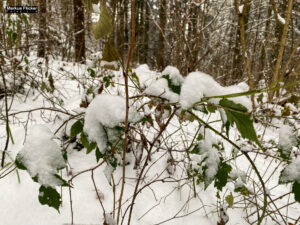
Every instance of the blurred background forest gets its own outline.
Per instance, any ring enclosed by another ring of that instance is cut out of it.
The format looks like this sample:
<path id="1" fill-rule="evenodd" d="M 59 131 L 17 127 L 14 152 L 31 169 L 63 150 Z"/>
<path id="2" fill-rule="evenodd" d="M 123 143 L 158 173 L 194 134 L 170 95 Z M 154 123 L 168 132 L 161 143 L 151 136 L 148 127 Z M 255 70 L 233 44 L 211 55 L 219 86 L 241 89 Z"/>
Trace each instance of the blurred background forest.
<path id="1" fill-rule="evenodd" d="M 259 88 L 259 81 L 264 86 L 273 82 L 281 82 L 289 83 L 299 79 L 300 69 L 300 0 L 290 0 L 135 0 L 135 45 L 132 63 L 137 64 L 148 64 L 151 69 L 161 70 L 168 65 L 176 66 L 184 76 L 190 72 L 198 70 L 213 75 L 223 86 L 247 80 L 251 89 Z M 119 59 L 125 60 L 128 51 L 131 33 L 130 10 L 132 1 L 126 0 L 101 0 L 101 4 L 106 4 L 109 13 L 113 21 L 113 31 L 109 38 L 96 40 L 91 33 L 90 26 L 100 15 L 91 12 L 99 10 L 99 0 L 27 0 L 10 0 L 6 1 L 0 0 L 1 12 L 5 12 L 5 5 L 23 5 L 38 6 L 40 11 L 36 14 L 0 14 L 0 49 L 8 55 L 21 54 L 28 55 L 34 51 L 40 57 L 52 56 L 53 58 L 68 61 L 82 62 L 93 53 L 103 50 L 106 43 L 110 42 L 118 53 Z"/>

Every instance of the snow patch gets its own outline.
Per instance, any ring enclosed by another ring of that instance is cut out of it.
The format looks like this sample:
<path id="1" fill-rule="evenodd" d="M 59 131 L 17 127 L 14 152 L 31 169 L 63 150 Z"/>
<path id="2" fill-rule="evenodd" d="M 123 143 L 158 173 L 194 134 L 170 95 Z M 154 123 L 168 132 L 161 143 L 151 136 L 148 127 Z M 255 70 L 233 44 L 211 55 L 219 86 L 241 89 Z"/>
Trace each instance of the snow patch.
<path id="1" fill-rule="evenodd" d="M 283 171 L 281 175 L 280 180 L 282 182 L 288 182 L 296 180 L 294 181 L 300 182 L 300 157 L 298 157 L 289 164 Z"/>
<path id="2" fill-rule="evenodd" d="M 39 183 L 47 187 L 47 186 L 54 187 L 62 184 L 62 181 L 58 179 L 55 175 L 58 171 L 58 168 L 65 168 L 65 163 L 60 148 L 54 140 L 54 136 L 50 129 L 44 125 L 35 125 L 30 131 L 24 146 L 17 156 L 17 160 L 21 162 L 26 168 L 31 177 L 37 177 Z"/>
<path id="3" fill-rule="evenodd" d="M 156 96 L 168 99 L 171 103 L 180 101 L 179 100 L 179 95 L 171 91 L 169 87 L 168 86 L 168 82 L 166 79 L 162 78 L 151 83 L 151 85 L 143 92 L 148 95 Z"/>
<path id="4" fill-rule="evenodd" d="M 85 116 L 84 128 L 84 132 L 86 132 L 90 141 L 95 141 L 97 144 L 101 152 L 105 151 L 107 140 L 106 133 L 103 127 L 113 128 L 120 124 L 121 122 L 125 122 L 126 108 L 126 101 L 123 97 L 106 94 L 102 94 L 95 97 L 87 108 Z M 139 113 L 133 108 L 135 107 L 130 107 L 128 116 L 129 122 L 137 122 L 141 117 Z"/>
<path id="5" fill-rule="evenodd" d="M 236 93 L 244 92 L 248 90 L 248 85 L 243 82 L 237 85 L 235 85 L 224 87 L 217 83 L 211 76 L 201 72 L 193 72 L 188 75 L 183 84 L 181 89 L 180 102 L 181 106 L 185 109 L 192 107 L 196 103 L 200 101 L 204 97 L 209 97 L 213 96 L 226 95 Z M 228 98 L 228 99 L 244 106 L 249 110 L 250 112 L 252 108 L 250 99 L 246 96 L 238 96 L 240 97 Z M 208 101 L 214 104 L 218 104 L 221 99 L 219 98 L 215 98 Z"/>

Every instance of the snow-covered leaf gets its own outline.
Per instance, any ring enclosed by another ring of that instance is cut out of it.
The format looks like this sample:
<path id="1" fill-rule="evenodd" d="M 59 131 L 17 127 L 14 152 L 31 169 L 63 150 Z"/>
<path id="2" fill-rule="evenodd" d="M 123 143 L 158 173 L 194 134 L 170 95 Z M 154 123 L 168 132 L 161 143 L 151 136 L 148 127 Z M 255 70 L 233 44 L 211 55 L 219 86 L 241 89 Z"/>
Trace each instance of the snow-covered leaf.
<path id="1" fill-rule="evenodd" d="M 173 91 L 175 93 L 180 94 L 181 90 L 181 86 L 179 85 L 175 85 L 172 80 L 171 80 L 169 75 L 163 75 L 162 78 L 166 79 L 168 82 L 168 86 L 172 92 Z"/>
<path id="2" fill-rule="evenodd" d="M 64 184 L 63 180 L 58 178 L 57 172 L 66 166 L 61 149 L 53 139 L 53 133 L 46 126 L 42 125 L 35 125 L 31 131 L 30 131 L 23 148 L 21 150 L 16 157 L 16 164 L 18 168 L 22 169 L 26 169 L 27 171 L 33 179 L 35 181 L 41 184 L 41 185 L 53 187 Z"/>
<path id="3" fill-rule="evenodd" d="M 281 171 L 279 179 L 279 183 L 287 183 L 295 181 L 298 181 L 300 184 L 300 157 L 299 157 L 295 159 Z"/>
<path id="4" fill-rule="evenodd" d="M 292 127 L 288 125 L 284 125 L 280 128 L 279 135 L 279 139 L 278 150 L 280 154 L 280 156 L 284 158 L 284 159 L 288 159 L 290 158 L 290 154 L 294 146 L 297 146 L 298 143 L 296 133 L 294 132 Z"/>

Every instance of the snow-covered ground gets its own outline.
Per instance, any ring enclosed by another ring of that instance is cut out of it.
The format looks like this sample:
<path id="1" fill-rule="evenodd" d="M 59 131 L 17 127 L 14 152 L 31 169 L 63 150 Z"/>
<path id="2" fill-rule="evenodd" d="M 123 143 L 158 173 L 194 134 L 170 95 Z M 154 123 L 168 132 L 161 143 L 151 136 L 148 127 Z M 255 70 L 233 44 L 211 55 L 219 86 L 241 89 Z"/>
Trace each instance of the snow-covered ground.
<path id="1" fill-rule="evenodd" d="M 218 192 L 212 183 L 204 191 L 204 184 L 196 184 L 187 179 L 184 149 L 190 144 L 198 128 L 198 122 L 180 122 L 176 116 L 171 121 L 164 137 L 170 142 L 167 135 L 172 134 L 173 156 L 176 162 L 171 169 L 168 161 L 170 157 L 168 149 L 161 149 L 151 156 L 151 160 L 146 168 L 144 178 L 140 183 L 141 190 L 134 203 L 131 225 L 152 225 L 156 224 L 183 225 L 215 225 L 220 219 L 220 208 L 224 209 L 229 220 L 227 224 L 234 225 L 249 224 L 246 218 L 257 224 L 257 208 L 263 207 L 263 198 L 261 186 L 248 161 L 238 153 L 235 160 L 231 164 L 233 168 L 231 176 L 236 176 L 236 182 L 229 182 L 223 190 Z M 64 187 L 56 189 L 62 196 L 62 204 L 59 211 L 42 204 L 38 200 L 40 184 L 58 184 L 56 179 L 34 182 L 26 170 L 14 169 L 13 163 L 5 169 L 0 169 L 0 225 L 54 225 L 71 224 L 72 213 L 74 224 L 103 224 L 103 212 L 101 202 L 105 210 L 107 222 L 109 217 L 117 218 L 118 200 L 121 190 L 122 166 L 117 166 L 111 179 L 108 166 L 104 163 L 96 169 L 81 174 L 72 179 L 72 188 Z M 26 89 L 25 94 L 16 94 L 9 112 L 10 127 L 14 143 L 10 142 L 8 147 L 6 163 L 13 162 L 18 153 L 27 156 L 29 164 L 25 165 L 33 176 L 49 169 L 48 160 L 37 161 L 45 167 L 41 172 L 34 162 L 40 153 L 46 154 L 49 149 L 64 145 L 63 135 L 70 135 L 71 126 L 78 118 L 82 118 L 85 108 L 78 108 L 83 99 L 92 100 L 92 94 L 85 96 L 85 90 L 94 82 L 87 78 L 88 74 L 86 66 L 70 63 L 50 60 L 48 70 L 54 78 L 55 90 L 53 94 Z M 255 123 L 254 127 L 265 148 L 269 147 L 265 154 L 261 154 L 244 140 L 236 141 L 239 134 L 237 129 L 230 129 L 229 137 L 245 151 L 250 151 L 250 154 L 265 182 L 268 193 L 274 202 L 269 201 L 265 224 L 284 224 L 283 219 L 294 225 L 300 214 L 300 204 L 295 202 L 292 194 L 283 195 L 290 192 L 290 185 L 278 185 L 279 175 L 285 164 L 274 157 L 280 133 L 279 128 L 283 125 L 283 120 L 273 119 L 271 125 L 267 127 L 261 123 Z M 169 67 L 162 74 L 149 70 L 145 64 L 135 70 L 141 87 L 146 88 L 144 93 L 168 99 L 171 103 L 180 102 L 184 108 L 189 108 L 201 98 L 246 91 L 244 84 L 222 88 L 210 76 L 196 72 L 187 78 L 185 83 L 174 68 Z M 103 145 L 103 139 L 93 135 L 99 133 L 99 124 L 116 127 L 108 121 L 112 118 L 119 123 L 125 115 L 125 109 L 116 111 L 125 101 L 120 97 L 107 98 L 102 94 L 89 106 L 85 119 L 86 123 L 84 129 L 91 139 L 97 142 L 99 146 Z M 67 169 L 61 170 L 61 177 L 67 181 L 80 172 L 98 165 L 94 150 L 88 155 L 84 149 L 78 151 L 75 147 L 76 143 L 70 143 L 67 148 Z M 123 224 L 127 224 L 128 211 L 126 211 L 131 202 L 140 168 L 135 169 L 135 158 L 132 152 L 127 153 L 126 178 L 120 222 L 124 218 Z M 110 72 L 114 77 L 115 84 L 103 90 L 109 94 L 124 96 L 122 72 Z M 222 143 L 225 149 L 224 154 L 226 160 L 231 159 L 234 149 L 231 144 L 212 133 L 209 141 L 207 133 L 204 145 Z M 198 112 L 199 117 L 219 131 L 223 128 L 220 113 L 206 114 Z M 33 57 L 29 58 L 32 74 L 48 69 L 42 60 Z M 167 73 L 176 86 L 183 83 L 181 95 L 170 91 L 167 80 L 160 77 Z M 4 149 L 6 137 L 5 121 L 1 119 L 0 130 L 0 149 Z M 234 191 L 238 184 L 246 183 L 247 190 L 256 194 L 243 195 Z M 246 97 L 242 96 L 234 99 L 243 105 L 250 111 L 252 102 Z M 210 159 L 209 166 L 219 162 L 217 148 L 215 154 L 207 151 L 206 156 Z M 129 121 L 134 122 L 138 117 L 134 111 L 130 111 Z M 56 168 L 63 162 L 52 152 Z M 130 96 L 136 95 L 134 84 L 130 81 Z M 299 115 L 297 120 L 290 120 L 300 132 Z M 145 131 L 153 140 L 154 128 Z M 118 104 L 105 108 L 101 108 L 102 104 L 110 104 L 110 101 Z M 4 113 L 4 100 L 0 99 L 1 113 Z M 144 114 L 156 114 L 155 110 L 150 108 Z M 41 69 L 36 68 L 39 60 L 42 62 Z M 197 82 L 203 84 L 200 94 Z M 217 172 L 212 169 L 209 173 L 213 176 Z M 229 201 L 231 195 L 234 199 L 232 206 Z M 209 100 L 214 104 L 218 104 L 219 100 Z M 199 160 L 196 155 L 191 154 L 192 159 Z M 110 180 L 117 186 L 114 191 Z M 109 225 L 116 224 L 113 219 Z M 158 92 L 165 88 L 165 93 Z M 96 118 L 94 125 L 91 118 Z M 72 117 L 67 124 L 63 123 Z M 60 130 L 62 124 L 67 125 Z M 299 153 L 299 148 L 293 151 Z M 291 170 L 297 172 L 297 167 Z M 295 179 L 300 179 L 297 173 Z M 12 102 L 10 96 L 7 101 Z M 255 212 L 251 217 L 251 212 Z"/>

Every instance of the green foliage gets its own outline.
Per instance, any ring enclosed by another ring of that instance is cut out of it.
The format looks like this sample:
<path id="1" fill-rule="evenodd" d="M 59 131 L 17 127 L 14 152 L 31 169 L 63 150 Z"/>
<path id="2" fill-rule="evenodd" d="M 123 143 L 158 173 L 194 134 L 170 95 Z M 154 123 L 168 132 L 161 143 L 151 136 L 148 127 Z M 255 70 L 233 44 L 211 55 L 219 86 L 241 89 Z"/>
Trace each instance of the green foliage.
<path id="1" fill-rule="evenodd" d="M 81 132 L 80 139 L 80 140 L 82 144 L 86 149 L 87 150 L 86 153 L 88 154 L 94 149 L 97 147 L 97 144 L 94 142 L 89 143 L 91 142 L 89 142 L 87 137 L 85 133 L 83 132 Z"/>
<path id="2" fill-rule="evenodd" d="M 98 22 L 97 23 L 93 23 L 91 27 L 91 31 L 96 40 L 107 37 L 112 31 L 113 27 L 112 23 L 112 19 L 105 5 L 101 5 L 100 10 L 100 17 Z"/>
<path id="3" fill-rule="evenodd" d="M 181 86 L 179 85 L 175 85 L 170 78 L 169 75 L 163 75 L 162 78 L 165 78 L 168 82 L 168 86 L 170 89 L 171 90 L 175 93 L 180 94 L 181 90 Z"/>
<path id="4" fill-rule="evenodd" d="M 221 161 L 219 165 L 218 172 L 217 172 L 214 185 L 217 189 L 221 191 L 224 186 L 226 185 L 228 180 L 229 174 L 231 172 L 232 168 L 229 164 L 225 163 L 221 157 Z"/>
<path id="5" fill-rule="evenodd" d="M 109 76 L 105 76 L 103 77 L 103 81 L 104 83 L 106 88 L 110 86 L 110 85 L 114 86 L 113 79 L 114 75 L 107 75 Z"/>
<path id="6" fill-rule="evenodd" d="M 72 139 L 77 136 L 77 135 L 83 131 L 83 124 L 82 120 L 78 120 L 72 125 L 70 135 L 70 139 Z"/>
<path id="7" fill-rule="evenodd" d="M 58 192 L 54 188 L 50 187 L 46 187 L 42 185 L 39 190 L 39 202 L 43 205 L 47 205 L 54 208 L 58 211 L 61 204 L 61 197 Z"/>
<path id="8" fill-rule="evenodd" d="M 247 109 L 243 105 L 234 103 L 234 102 L 227 99 L 223 99 L 219 102 L 221 106 L 223 106 L 227 116 L 227 121 L 225 124 L 227 135 L 228 133 L 229 125 L 233 126 L 235 122 L 236 126 L 240 133 L 243 138 L 246 138 L 255 142 L 260 146 L 253 124 L 253 120 L 251 119 L 251 115 L 247 113 Z"/>

